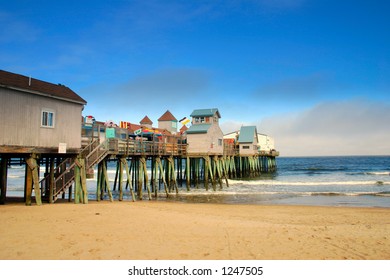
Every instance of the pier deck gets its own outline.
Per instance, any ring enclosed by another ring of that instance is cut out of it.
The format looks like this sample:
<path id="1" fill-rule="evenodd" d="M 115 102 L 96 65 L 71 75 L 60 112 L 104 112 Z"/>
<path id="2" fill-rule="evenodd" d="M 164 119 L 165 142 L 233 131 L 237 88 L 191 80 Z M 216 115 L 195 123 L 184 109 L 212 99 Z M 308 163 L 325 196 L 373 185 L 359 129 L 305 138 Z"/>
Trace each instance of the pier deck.
<path id="1" fill-rule="evenodd" d="M 178 191 L 178 185 L 182 186 L 184 181 L 187 192 L 193 187 L 217 190 L 217 185 L 223 189 L 223 184 L 228 185 L 227 179 L 234 178 L 244 178 L 260 176 L 263 172 L 272 172 L 276 170 L 276 157 L 280 154 L 276 151 L 258 151 L 250 155 L 243 156 L 239 154 L 239 149 L 233 145 L 224 144 L 223 153 L 188 153 L 186 140 L 181 135 L 132 135 L 125 129 L 115 128 L 108 134 L 106 128 L 94 127 L 88 129 L 82 128 L 82 148 L 78 151 L 69 151 L 61 153 L 53 148 L 44 150 L 30 147 L 19 148 L 9 147 L 0 150 L 0 193 L 0 203 L 5 203 L 6 199 L 7 173 L 8 166 L 16 164 L 26 166 L 25 189 L 23 199 L 28 206 L 34 201 L 38 204 L 45 202 L 53 203 L 59 198 L 66 198 L 77 203 L 88 203 L 86 179 L 93 176 L 97 168 L 97 184 L 96 199 L 100 200 L 107 196 L 113 201 L 111 189 L 119 189 L 119 200 L 123 200 L 123 192 L 128 189 L 133 201 L 143 198 L 143 191 L 148 191 L 148 198 L 151 199 L 153 194 L 157 197 L 157 192 L 162 188 L 167 196 Z M 107 161 L 115 161 L 117 166 L 114 186 L 111 186 L 107 175 Z M 39 174 L 41 165 L 45 166 L 45 174 Z"/>

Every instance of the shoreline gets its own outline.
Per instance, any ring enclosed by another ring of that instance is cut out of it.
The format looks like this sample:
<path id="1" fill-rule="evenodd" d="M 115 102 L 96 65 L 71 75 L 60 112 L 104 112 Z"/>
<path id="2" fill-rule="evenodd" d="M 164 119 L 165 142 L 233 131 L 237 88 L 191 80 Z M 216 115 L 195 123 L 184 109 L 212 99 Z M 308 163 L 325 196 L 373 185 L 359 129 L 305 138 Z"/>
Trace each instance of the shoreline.
<path id="1" fill-rule="evenodd" d="M 308 206 L 224 204 L 185 203 L 164 201 L 111 202 L 107 201 L 93 202 L 86 204 L 77 204 L 66 202 L 29 207 L 19 203 L 11 203 L 0 206 L 0 245 L 0 260 L 127 260 L 154 260 L 158 259 L 173 260 L 329 260 L 355 259 L 366 260 L 390 260 L 390 208 Z"/>

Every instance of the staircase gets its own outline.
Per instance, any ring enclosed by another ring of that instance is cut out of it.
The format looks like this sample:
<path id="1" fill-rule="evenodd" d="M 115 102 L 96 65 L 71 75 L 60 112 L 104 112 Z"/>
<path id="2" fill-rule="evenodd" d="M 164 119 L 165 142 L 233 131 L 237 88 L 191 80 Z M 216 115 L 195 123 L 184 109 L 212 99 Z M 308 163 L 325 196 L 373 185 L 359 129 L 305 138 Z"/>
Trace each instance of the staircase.
<path id="1" fill-rule="evenodd" d="M 75 163 L 73 158 L 67 158 L 62 162 L 58 165 L 54 171 L 54 179 L 52 183 L 53 193 L 46 196 L 50 197 L 51 195 L 51 200 L 49 197 L 49 201 L 55 202 L 58 198 L 66 192 L 73 183 L 75 178 L 74 175 L 74 171 Z M 107 149 L 108 142 L 107 140 L 99 144 L 99 139 L 95 139 L 90 143 L 80 152 L 80 156 L 86 159 L 86 170 L 93 168 L 93 166 L 101 162 L 108 154 L 108 147 Z M 43 186 L 49 186 L 50 182 L 50 173 L 40 181 L 41 190 L 50 189 Z"/>

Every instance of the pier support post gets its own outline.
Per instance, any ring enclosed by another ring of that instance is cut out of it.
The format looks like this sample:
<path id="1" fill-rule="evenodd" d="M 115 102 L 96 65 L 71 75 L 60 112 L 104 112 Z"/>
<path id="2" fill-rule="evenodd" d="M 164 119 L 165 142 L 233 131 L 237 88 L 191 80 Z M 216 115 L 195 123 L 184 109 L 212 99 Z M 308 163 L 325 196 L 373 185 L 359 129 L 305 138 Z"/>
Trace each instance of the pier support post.
<path id="1" fill-rule="evenodd" d="M 175 168 L 174 159 L 171 155 L 168 159 L 168 163 L 169 173 L 168 173 L 170 177 L 169 180 L 170 184 L 169 184 L 170 186 L 175 188 L 175 192 L 178 193 L 178 189 L 176 179 L 176 175 Z"/>
<path id="2" fill-rule="evenodd" d="M 221 172 L 222 166 L 222 160 L 220 160 L 218 156 L 214 156 L 215 169 L 214 173 L 216 178 L 218 175 L 218 181 L 221 189 L 223 188 L 222 183 L 222 170 Z"/>
<path id="3" fill-rule="evenodd" d="M 39 176 L 38 174 L 39 170 L 39 166 L 37 163 L 37 155 L 33 154 L 32 153 L 31 157 L 26 159 L 27 168 L 26 181 L 26 205 L 31 205 L 32 193 L 33 186 L 34 188 L 35 197 L 37 206 L 38 205 L 42 205 L 41 195 L 39 183 Z"/>
<path id="4" fill-rule="evenodd" d="M 207 192 L 208 190 L 208 177 L 209 171 L 208 173 L 210 163 L 209 158 L 210 157 L 205 157 L 203 158 L 204 162 L 204 185 Z"/>
<path id="5" fill-rule="evenodd" d="M 158 175 L 157 177 L 158 170 L 157 157 L 153 157 L 152 160 L 151 174 L 152 188 L 152 193 L 153 191 L 156 199 L 158 196 L 158 190 L 157 185 L 158 187 Z"/>
<path id="6" fill-rule="evenodd" d="M 104 193 L 106 189 L 108 194 L 111 202 L 113 201 L 112 193 L 110 188 L 108 175 L 107 173 L 106 160 L 104 160 L 98 164 L 98 174 L 97 193 L 97 201 L 99 201 L 103 199 Z"/>
<path id="7" fill-rule="evenodd" d="M 88 202 L 88 196 L 86 182 L 86 170 L 85 159 L 84 159 L 79 156 L 78 156 L 75 161 L 74 173 L 75 179 L 75 188 L 74 193 L 75 203 L 82 203 L 87 204 Z"/>
<path id="8" fill-rule="evenodd" d="M 121 159 L 120 158 L 117 162 L 117 168 L 119 175 L 118 173 L 118 177 L 119 183 L 118 181 L 119 197 L 119 201 L 122 201 L 123 199 L 123 163 Z"/>
<path id="9" fill-rule="evenodd" d="M 49 203 L 53 203 L 54 201 L 54 187 L 55 181 L 54 183 L 55 177 L 55 173 L 54 175 L 55 170 L 54 165 L 55 167 L 55 159 L 53 158 L 51 158 L 50 163 L 50 170 L 49 189 Z"/>
<path id="10" fill-rule="evenodd" d="M 157 157 L 156 162 L 157 166 L 158 164 L 159 172 L 160 176 L 163 182 L 165 192 L 166 192 L 167 197 L 169 197 L 169 194 L 166 181 L 165 179 L 165 175 L 163 166 L 161 162 L 161 158 L 159 157 Z"/>
<path id="11" fill-rule="evenodd" d="M 223 176 L 225 180 L 227 188 L 228 186 L 229 188 L 228 177 L 227 164 L 226 157 L 223 157 L 222 160 L 222 170 Z"/>
<path id="12" fill-rule="evenodd" d="M 108 194 L 111 202 L 113 201 L 113 198 L 109 183 L 109 179 L 108 177 L 107 170 L 106 161 L 103 161 L 103 166 L 102 164 L 103 169 L 103 173 L 105 180 L 105 185 L 107 189 Z"/>
<path id="13" fill-rule="evenodd" d="M 190 159 L 191 158 L 187 157 L 186 162 L 186 181 L 187 191 L 190 191 L 191 184 L 191 180 Z"/>
<path id="14" fill-rule="evenodd" d="M 1 158 L 0 169 L 0 204 L 4 204 L 6 200 L 7 181 L 7 174 L 8 170 L 7 167 L 8 161 L 8 157 L 4 156 Z"/>
<path id="15" fill-rule="evenodd" d="M 132 183 L 131 182 L 131 177 L 129 168 L 127 160 L 125 158 L 121 158 L 120 160 L 124 166 L 126 172 L 127 180 L 127 185 L 128 185 L 130 189 L 130 193 L 132 197 L 132 201 L 135 202 L 135 196 Z"/>
<path id="16" fill-rule="evenodd" d="M 144 185 L 146 186 L 148 193 L 148 197 L 150 201 L 151 199 L 151 192 L 150 187 L 148 182 L 149 180 L 147 170 L 146 159 L 145 157 L 141 157 L 141 160 L 140 158 L 142 172 L 144 176 L 143 175 L 144 181 Z"/>

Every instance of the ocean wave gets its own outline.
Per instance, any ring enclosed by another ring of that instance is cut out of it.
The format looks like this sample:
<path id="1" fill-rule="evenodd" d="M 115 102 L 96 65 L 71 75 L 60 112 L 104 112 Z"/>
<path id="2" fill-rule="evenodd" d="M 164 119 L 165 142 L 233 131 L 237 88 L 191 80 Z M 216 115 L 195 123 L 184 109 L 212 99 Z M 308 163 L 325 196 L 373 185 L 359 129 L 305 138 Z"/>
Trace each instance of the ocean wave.
<path id="1" fill-rule="evenodd" d="M 293 181 L 295 182 L 287 181 L 264 180 L 236 180 L 228 179 L 229 185 L 243 185 L 254 186 L 258 185 L 269 186 L 321 186 L 338 185 L 336 186 L 345 185 L 390 185 L 390 181 L 329 181 L 313 182 Z"/>
<path id="2" fill-rule="evenodd" d="M 365 172 L 366 175 L 389 175 L 390 177 L 390 172 L 388 171 L 383 171 L 381 172 Z"/>
<path id="3" fill-rule="evenodd" d="M 390 192 L 330 192 L 319 192 L 305 191 L 301 192 L 287 191 L 255 191 L 251 192 L 245 191 L 229 191 L 225 190 L 219 191 L 210 191 L 203 190 L 196 192 L 179 192 L 178 196 L 221 196 L 246 196 L 250 195 L 251 196 L 266 195 L 273 196 L 277 195 L 286 196 L 284 195 L 293 196 L 379 196 L 390 197 Z"/>
<path id="4" fill-rule="evenodd" d="M 346 167 L 314 167 L 300 168 L 292 167 L 287 169 L 289 170 L 287 171 L 302 172 L 306 172 L 311 173 L 320 172 L 318 173 L 325 172 L 330 172 L 345 171 L 350 170 Z"/>
<path id="5" fill-rule="evenodd" d="M 24 175 L 8 175 L 6 176 L 10 179 L 17 179 L 24 178 Z"/>
<path id="6" fill-rule="evenodd" d="M 384 176 L 390 176 L 390 172 L 388 171 L 367 171 L 365 172 L 357 172 L 347 173 L 347 175 L 367 175 Z"/>

